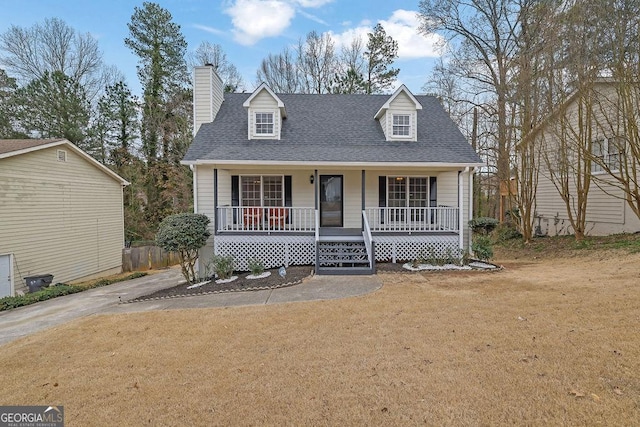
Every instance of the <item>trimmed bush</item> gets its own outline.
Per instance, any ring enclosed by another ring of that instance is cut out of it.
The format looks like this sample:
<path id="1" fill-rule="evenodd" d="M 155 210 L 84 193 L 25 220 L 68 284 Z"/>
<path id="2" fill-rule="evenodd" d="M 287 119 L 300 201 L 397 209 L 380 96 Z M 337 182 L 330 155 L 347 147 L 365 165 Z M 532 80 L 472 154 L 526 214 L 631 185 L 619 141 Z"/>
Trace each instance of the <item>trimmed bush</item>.
<path id="1" fill-rule="evenodd" d="M 469 221 L 468 225 L 472 228 L 473 232 L 478 233 L 485 235 L 489 234 L 498 226 L 499 222 L 497 219 L 488 217 L 479 217 Z"/>
<path id="2" fill-rule="evenodd" d="M 210 220 L 206 215 L 190 213 L 183 213 L 168 216 L 160 223 L 158 232 L 156 236 L 156 244 L 166 251 L 178 253 L 183 276 L 188 283 L 195 283 L 197 277 L 194 270 L 194 267 L 198 257 L 198 250 L 204 246 L 210 234 L 208 227 Z"/>

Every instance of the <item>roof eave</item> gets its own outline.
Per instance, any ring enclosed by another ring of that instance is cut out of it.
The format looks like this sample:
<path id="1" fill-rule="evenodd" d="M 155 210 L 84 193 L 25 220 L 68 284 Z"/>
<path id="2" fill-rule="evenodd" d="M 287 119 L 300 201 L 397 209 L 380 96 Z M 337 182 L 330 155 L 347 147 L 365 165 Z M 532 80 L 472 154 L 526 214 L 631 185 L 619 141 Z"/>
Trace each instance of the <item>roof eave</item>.
<path id="1" fill-rule="evenodd" d="M 329 167 L 386 167 L 390 168 L 407 167 L 453 168 L 478 167 L 486 165 L 480 162 L 361 162 L 339 161 L 289 161 L 267 160 L 219 160 L 197 159 L 195 160 L 182 160 L 180 164 L 191 166 L 212 165 L 234 165 L 257 166 L 306 166 Z"/>

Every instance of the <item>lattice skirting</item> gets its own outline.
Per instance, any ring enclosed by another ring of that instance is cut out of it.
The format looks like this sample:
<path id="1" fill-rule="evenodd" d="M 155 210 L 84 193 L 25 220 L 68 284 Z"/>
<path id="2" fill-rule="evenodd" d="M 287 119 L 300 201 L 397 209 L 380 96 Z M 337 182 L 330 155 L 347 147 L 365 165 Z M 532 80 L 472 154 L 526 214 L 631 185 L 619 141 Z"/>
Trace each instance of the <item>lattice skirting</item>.
<path id="1" fill-rule="evenodd" d="M 436 257 L 443 258 L 453 255 L 457 257 L 460 256 L 459 243 L 459 237 L 456 235 L 423 235 L 419 236 L 395 235 L 391 236 L 379 235 L 375 235 L 373 239 L 375 246 L 376 261 L 384 261 L 388 262 L 407 261 L 416 259 L 419 255 L 426 256 L 431 255 Z"/>
<path id="2" fill-rule="evenodd" d="M 314 236 L 294 236 L 282 235 L 260 236 L 251 235 L 247 236 L 237 235 L 232 236 L 218 235 L 214 237 L 214 250 L 217 255 L 234 255 L 237 270 L 244 271 L 248 270 L 247 259 L 256 258 L 264 262 L 266 268 L 272 268 L 291 265 L 310 265 L 315 263 L 315 243 Z"/>

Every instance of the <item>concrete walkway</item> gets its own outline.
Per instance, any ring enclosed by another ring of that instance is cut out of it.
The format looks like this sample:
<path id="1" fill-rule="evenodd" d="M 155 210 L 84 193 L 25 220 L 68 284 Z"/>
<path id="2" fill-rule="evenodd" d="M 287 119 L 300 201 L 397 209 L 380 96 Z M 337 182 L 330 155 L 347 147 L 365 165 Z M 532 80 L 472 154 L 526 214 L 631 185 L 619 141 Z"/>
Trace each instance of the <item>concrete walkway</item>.
<path id="1" fill-rule="evenodd" d="M 274 304 L 292 302 L 334 299 L 356 296 L 373 292 L 381 288 L 382 283 L 377 276 L 314 276 L 297 285 L 281 289 L 202 295 L 123 304 L 119 302 L 128 300 L 179 284 L 183 279 L 179 269 L 173 268 L 167 271 L 78 293 L 56 298 L 16 309 L 0 312 L 0 345 L 51 327 L 79 318 L 96 314 L 122 313 L 158 310 Z"/>

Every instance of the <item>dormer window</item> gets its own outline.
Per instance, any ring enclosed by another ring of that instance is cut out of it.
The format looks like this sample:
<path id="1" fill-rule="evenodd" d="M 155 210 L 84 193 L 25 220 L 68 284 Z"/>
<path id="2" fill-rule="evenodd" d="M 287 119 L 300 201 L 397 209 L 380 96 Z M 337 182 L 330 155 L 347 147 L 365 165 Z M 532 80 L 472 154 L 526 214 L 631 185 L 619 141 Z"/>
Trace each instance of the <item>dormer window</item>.
<path id="1" fill-rule="evenodd" d="M 283 121 L 287 116 L 284 104 L 280 98 L 263 82 L 244 102 L 243 105 L 247 110 L 248 117 L 247 136 L 249 140 L 254 139 L 268 139 L 279 140 L 281 136 Z"/>
<path id="2" fill-rule="evenodd" d="M 374 119 L 379 121 L 387 141 L 417 141 L 418 134 L 417 130 L 418 124 L 418 111 L 422 110 L 422 106 L 406 87 L 402 85 L 393 93 L 379 109 L 374 116 Z"/>
<path id="3" fill-rule="evenodd" d="M 393 128 L 392 135 L 395 137 L 411 137 L 410 126 L 410 115 L 406 114 L 393 114 Z"/>
<path id="4" fill-rule="evenodd" d="M 255 135 L 274 135 L 274 114 L 271 112 L 256 112 L 255 115 Z"/>

